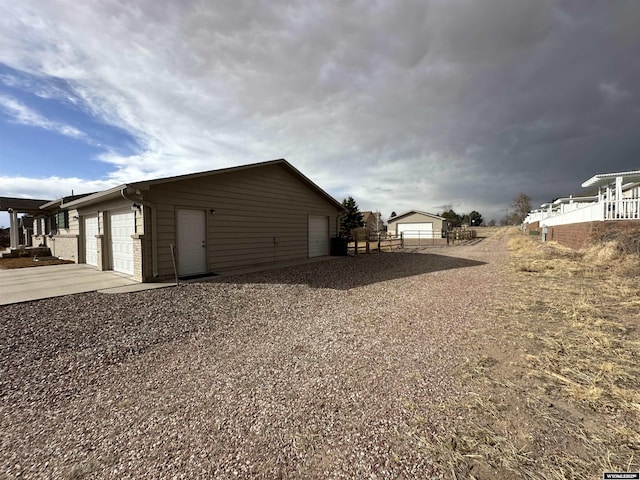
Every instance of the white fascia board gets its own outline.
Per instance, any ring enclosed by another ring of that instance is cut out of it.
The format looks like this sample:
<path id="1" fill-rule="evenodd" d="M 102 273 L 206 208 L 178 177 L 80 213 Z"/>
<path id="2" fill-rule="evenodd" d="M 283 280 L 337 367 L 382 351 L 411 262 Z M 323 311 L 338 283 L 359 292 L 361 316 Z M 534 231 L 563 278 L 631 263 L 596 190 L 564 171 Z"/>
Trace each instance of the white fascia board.
<path id="1" fill-rule="evenodd" d="M 600 186 L 605 185 L 616 179 L 617 177 L 621 177 L 626 180 L 630 182 L 636 181 L 640 181 L 640 170 L 634 170 L 636 171 L 631 171 L 612 173 L 602 174 L 598 174 L 583 182 L 581 186 L 584 188 L 595 186 Z"/>

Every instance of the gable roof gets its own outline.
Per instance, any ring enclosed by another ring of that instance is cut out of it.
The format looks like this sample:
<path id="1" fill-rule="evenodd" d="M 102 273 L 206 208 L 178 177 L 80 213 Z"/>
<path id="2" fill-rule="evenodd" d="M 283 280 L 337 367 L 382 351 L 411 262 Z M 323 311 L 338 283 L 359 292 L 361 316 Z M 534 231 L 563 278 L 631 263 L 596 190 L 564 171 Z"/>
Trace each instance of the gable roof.
<path id="1" fill-rule="evenodd" d="M 52 201 L 50 201 L 40 206 L 41 210 L 51 209 L 55 207 L 59 208 L 75 200 L 83 198 L 90 195 L 92 195 L 95 193 L 88 193 L 86 194 L 81 194 L 62 197 Z"/>
<path id="2" fill-rule="evenodd" d="M 415 210 L 411 210 L 409 211 L 401 214 L 390 218 L 386 221 L 389 222 L 395 221 L 403 217 L 407 216 L 411 214 L 419 214 L 442 220 L 448 220 L 445 218 L 437 215 L 422 211 Z"/>
<path id="3" fill-rule="evenodd" d="M 289 163 L 284 158 L 268 161 L 226 168 L 169 177 L 148 180 L 124 184 L 119 185 L 110 189 L 95 193 L 73 201 L 63 204 L 63 207 L 75 207 L 83 205 L 88 205 L 112 198 L 116 198 L 121 196 L 121 192 L 126 189 L 147 190 L 152 186 L 165 183 L 195 179 L 203 177 L 211 176 L 274 165 L 279 165 L 283 167 L 313 190 L 332 204 L 339 210 L 344 210 L 342 204 L 335 199 Z"/>

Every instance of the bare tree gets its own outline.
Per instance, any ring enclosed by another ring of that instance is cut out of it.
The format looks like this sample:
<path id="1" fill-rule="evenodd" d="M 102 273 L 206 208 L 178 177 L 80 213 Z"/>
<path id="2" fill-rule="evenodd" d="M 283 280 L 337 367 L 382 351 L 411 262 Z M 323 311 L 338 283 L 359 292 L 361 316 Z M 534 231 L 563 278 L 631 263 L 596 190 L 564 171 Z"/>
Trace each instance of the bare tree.
<path id="1" fill-rule="evenodd" d="M 510 217 L 510 220 L 515 224 L 520 224 L 531 210 L 531 197 L 524 193 L 520 193 L 514 200 L 512 206 L 513 212 Z"/>
<path id="2" fill-rule="evenodd" d="M 382 219 L 381 214 L 379 210 L 375 210 L 377 211 L 372 212 L 373 220 L 372 230 L 371 233 L 375 235 L 378 239 L 380 235 L 384 230 L 384 223 Z"/>

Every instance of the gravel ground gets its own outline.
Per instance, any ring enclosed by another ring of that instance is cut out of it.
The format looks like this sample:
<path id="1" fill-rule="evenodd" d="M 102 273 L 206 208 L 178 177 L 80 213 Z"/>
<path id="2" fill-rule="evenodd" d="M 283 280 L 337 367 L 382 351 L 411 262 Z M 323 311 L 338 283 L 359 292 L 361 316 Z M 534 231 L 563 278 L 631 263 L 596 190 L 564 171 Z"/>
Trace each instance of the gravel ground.
<path id="1" fill-rule="evenodd" d="M 471 246 L 397 252 L 348 258 L 149 291 L 115 295 L 89 293 L 0 307 L 0 478 L 284 478 L 439 478 L 443 475 L 429 448 L 434 436 L 443 435 L 457 419 L 455 370 L 478 340 L 472 333 L 499 287 L 506 249 L 504 240 L 494 236 Z"/>

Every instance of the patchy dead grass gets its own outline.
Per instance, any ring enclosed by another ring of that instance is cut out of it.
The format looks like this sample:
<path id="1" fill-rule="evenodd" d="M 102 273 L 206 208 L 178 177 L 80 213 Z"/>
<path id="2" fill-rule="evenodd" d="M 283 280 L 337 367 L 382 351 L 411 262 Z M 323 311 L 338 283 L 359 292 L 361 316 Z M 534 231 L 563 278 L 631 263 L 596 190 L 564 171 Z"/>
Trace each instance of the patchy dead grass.
<path id="1" fill-rule="evenodd" d="M 508 294 L 487 315 L 487 328 L 478 333 L 487 340 L 468 360 L 459 379 L 469 390 L 454 431 L 431 445 L 434 455 L 448 464 L 451 478 L 513 478 L 546 479 L 601 478 L 604 471 L 637 471 L 640 467 L 640 387 L 639 286 L 640 257 L 628 253 L 611 241 L 585 251 L 574 251 L 552 243 L 543 244 L 522 234 L 509 239 L 510 259 Z"/>
<path id="2" fill-rule="evenodd" d="M 31 257 L 10 257 L 8 258 L 0 258 L 0 269 L 12 269 L 32 267 L 52 265 L 67 264 L 74 263 L 73 261 L 54 258 L 48 259 L 39 259 Z"/>

